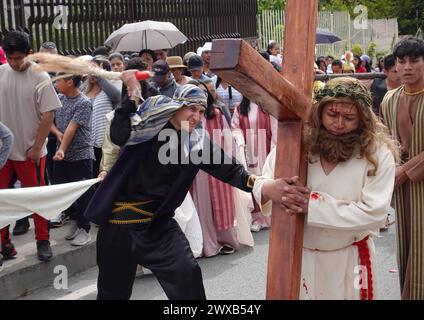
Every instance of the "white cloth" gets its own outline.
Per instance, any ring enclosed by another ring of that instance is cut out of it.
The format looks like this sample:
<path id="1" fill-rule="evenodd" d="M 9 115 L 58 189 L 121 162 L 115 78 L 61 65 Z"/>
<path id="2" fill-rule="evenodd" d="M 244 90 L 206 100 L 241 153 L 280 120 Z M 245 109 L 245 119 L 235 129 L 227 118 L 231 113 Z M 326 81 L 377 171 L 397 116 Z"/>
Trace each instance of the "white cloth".
<path id="1" fill-rule="evenodd" d="M 17 220 L 36 213 L 48 220 L 54 218 L 61 212 L 69 207 L 83 194 L 93 185 L 100 181 L 99 179 L 91 179 L 78 182 L 39 187 L 12 189 L 6 189 L 0 190 L 0 228 L 8 225 Z"/>
<path id="2" fill-rule="evenodd" d="M 380 147 L 375 155 L 378 160 L 379 166 L 375 176 L 367 176 L 368 171 L 374 167 L 365 159 L 358 159 L 354 158 L 337 165 L 334 170 L 327 175 L 323 171 L 319 157 L 312 162 L 308 164 L 308 188 L 316 195 L 309 200 L 308 214 L 305 220 L 304 239 L 300 299 L 359 299 L 360 292 L 355 284 L 360 263 L 358 259 L 358 248 L 352 244 L 363 239 L 367 236 L 376 236 L 386 217 L 386 213 L 390 205 L 394 185 L 395 163 L 391 152 L 385 147 Z M 268 157 L 263 170 L 263 176 L 257 179 L 254 186 L 253 193 L 258 203 L 261 204 L 261 189 L 267 178 L 274 178 L 276 152 L 274 148 Z M 378 298 L 375 262 L 375 252 L 372 238 L 368 238 L 368 245 L 370 252 L 373 275 L 374 298 Z M 263 214 L 271 214 L 272 204 L 269 202 L 262 206 Z"/>
<path id="3" fill-rule="evenodd" d="M 279 53 L 277 56 L 271 55 L 270 56 L 270 62 L 273 62 L 279 65 L 280 66 L 282 66 L 282 57 Z"/>
<path id="4" fill-rule="evenodd" d="M 252 199 L 250 194 L 242 191 L 236 188 L 233 188 L 233 192 L 235 211 L 235 227 L 239 243 L 243 244 L 250 247 L 254 247 L 254 241 L 250 228 L 252 221 L 251 211 L 253 208 L 253 204 Z"/>
<path id="5" fill-rule="evenodd" d="M 203 237 L 199 217 L 190 193 L 187 193 L 187 195 L 181 206 L 176 209 L 174 218 L 178 223 L 180 227 L 184 233 L 186 237 L 189 242 L 191 249 L 195 258 L 202 256 L 203 242 Z"/>

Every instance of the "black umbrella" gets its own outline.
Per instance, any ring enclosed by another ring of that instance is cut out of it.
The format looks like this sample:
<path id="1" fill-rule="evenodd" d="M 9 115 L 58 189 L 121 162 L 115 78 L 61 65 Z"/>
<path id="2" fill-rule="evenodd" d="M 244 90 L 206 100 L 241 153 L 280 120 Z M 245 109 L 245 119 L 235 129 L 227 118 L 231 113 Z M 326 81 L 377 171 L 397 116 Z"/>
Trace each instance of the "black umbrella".
<path id="1" fill-rule="evenodd" d="M 322 28 L 317 28 L 316 40 L 316 44 L 329 44 L 337 42 L 342 40 L 342 39 L 328 29 Z"/>

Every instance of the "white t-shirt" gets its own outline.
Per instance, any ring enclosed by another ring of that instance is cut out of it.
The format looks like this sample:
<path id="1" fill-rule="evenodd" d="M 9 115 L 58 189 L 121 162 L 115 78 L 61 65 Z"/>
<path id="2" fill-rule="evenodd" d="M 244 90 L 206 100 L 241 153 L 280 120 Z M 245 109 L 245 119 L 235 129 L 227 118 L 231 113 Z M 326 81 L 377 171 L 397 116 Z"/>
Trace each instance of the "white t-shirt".
<path id="1" fill-rule="evenodd" d="M 54 110 L 61 107 L 61 103 L 51 82 L 40 90 L 36 89 L 37 85 L 46 80 L 50 81 L 49 75 L 44 72 L 39 73 L 31 71 L 31 67 L 21 72 L 14 71 L 8 64 L 0 66 L 0 121 L 4 123 L 12 132 L 15 136 L 14 143 L 9 159 L 16 161 L 23 161 L 27 160 L 26 153 L 34 144 L 36 139 L 41 121 L 42 113 Z M 46 142 L 42 149 L 42 156 L 47 155 Z"/>
<path id="2" fill-rule="evenodd" d="M 279 65 L 280 66 L 282 66 L 282 57 L 279 53 L 277 56 L 271 55 L 270 56 L 270 62 L 273 62 Z"/>

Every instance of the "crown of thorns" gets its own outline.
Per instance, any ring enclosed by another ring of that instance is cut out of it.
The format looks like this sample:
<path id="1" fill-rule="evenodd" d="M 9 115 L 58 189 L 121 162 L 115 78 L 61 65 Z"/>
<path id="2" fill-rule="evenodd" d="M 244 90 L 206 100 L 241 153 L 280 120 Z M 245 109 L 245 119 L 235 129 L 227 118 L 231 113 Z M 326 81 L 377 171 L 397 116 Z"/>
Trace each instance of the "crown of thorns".
<path id="1" fill-rule="evenodd" d="M 320 102 L 323 98 L 327 97 L 340 98 L 348 98 L 354 102 L 360 100 L 361 100 L 367 105 L 372 105 L 372 98 L 371 94 L 368 90 L 364 90 L 364 87 L 357 84 L 346 85 L 338 84 L 334 86 L 327 85 L 320 89 L 315 93 L 315 97 L 316 102 Z"/>

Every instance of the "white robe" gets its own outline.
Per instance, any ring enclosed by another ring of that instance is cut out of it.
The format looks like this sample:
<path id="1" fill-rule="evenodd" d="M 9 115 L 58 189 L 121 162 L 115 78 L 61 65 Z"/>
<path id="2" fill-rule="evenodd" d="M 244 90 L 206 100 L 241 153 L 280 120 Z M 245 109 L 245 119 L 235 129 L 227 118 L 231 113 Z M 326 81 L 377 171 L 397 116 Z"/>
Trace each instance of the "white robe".
<path id="1" fill-rule="evenodd" d="M 174 219 L 177 221 L 180 227 L 184 233 L 189 243 L 191 249 L 195 258 L 201 257 L 203 246 L 203 237 L 199 217 L 190 193 L 188 192 L 185 199 L 181 205 L 175 211 Z"/>
<path id="2" fill-rule="evenodd" d="M 367 172 L 374 167 L 365 159 L 358 159 L 354 158 L 338 164 L 330 174 L 326 175 L 323 170 L 318 156 L 314 162 L 308 164 L 308 181 L 307 185 L 310 190 L 318 193 L 319 198 L 315 200 L 311 197 L 305 222 L 303 252 L 300 291 L 300 299 L 360 299 L 359 277 L 360 264 L 357 247 L 352 244 L 363 239 L 369 235 L 368 245 L 370 252 L 373 277 L 374 299 L 378 298 L 377 291 L 377 268 L 375 268 L 375 250 L 372 236 L 378 235 L 379 229 L 385 219 L 390 203 L 394 186 L 395 168 L 394 158 L 388 148 L 380 147 L 376 154 L 379 165 L 376 175 L 371 177 L 367 177 Z M 253 193 L 258 203 L 261 204 L 261 188 L 266 179 L 274 177 L 276 151 L 273 149 L 268 157 L 263 170 L 263 176 L 257 179 L 254 186 Z M 262 213 L 271 215 L 272 203 L 268 202 L 262 206 Z"/>

